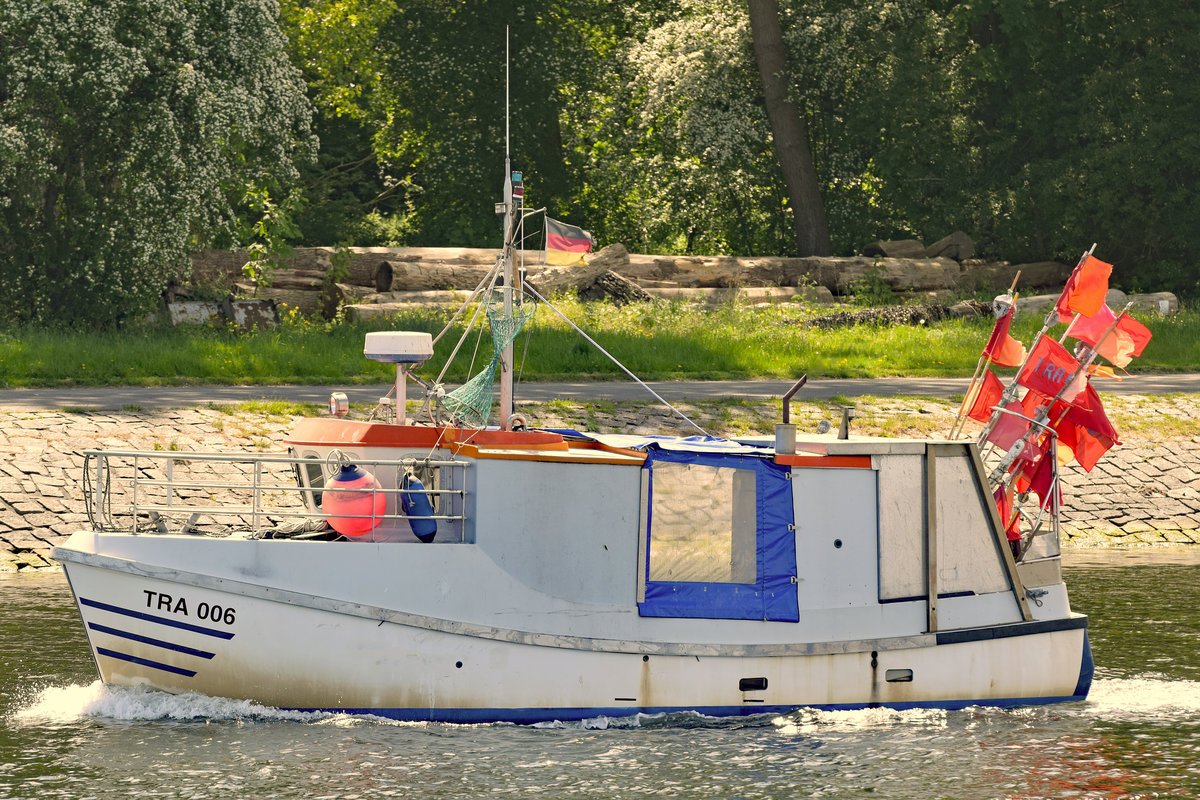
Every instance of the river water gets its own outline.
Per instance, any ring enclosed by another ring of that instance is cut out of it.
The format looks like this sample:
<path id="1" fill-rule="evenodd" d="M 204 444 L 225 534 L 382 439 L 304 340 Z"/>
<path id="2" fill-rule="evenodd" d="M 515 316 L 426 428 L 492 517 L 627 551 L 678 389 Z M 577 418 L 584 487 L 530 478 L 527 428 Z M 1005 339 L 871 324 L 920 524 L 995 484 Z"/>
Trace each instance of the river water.
<path id="1" fill-rule="evenodd" d="M 837 798 L 987 799 L 996 798 L 1198 798 L 1200 789 L 1200 553 L 1146 551 L 1131 553 L 1068 553 L 1065 560 L 1073 607 L 1089 614 L 1097 672 L 1090 698 L 1086 702 L 1009 710 L 819 712 L 807 710 L 724 721 L 687 714 L 542 726 L 415 724 L 360 717 L 290 713 L 228 700 L 101 687 L 63 577 L 56 573 L 0 577 L 0 798 L 422 798 L 536 797 Z"/>

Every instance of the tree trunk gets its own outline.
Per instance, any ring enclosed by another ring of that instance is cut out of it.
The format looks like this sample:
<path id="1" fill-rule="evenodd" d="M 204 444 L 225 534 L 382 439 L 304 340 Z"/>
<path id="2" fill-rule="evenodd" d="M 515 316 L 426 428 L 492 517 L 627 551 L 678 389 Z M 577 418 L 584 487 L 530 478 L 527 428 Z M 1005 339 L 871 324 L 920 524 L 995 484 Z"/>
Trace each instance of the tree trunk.
<path id="1" fill-rule="evenodd" d="M 577 292 L 593 285 L 600 276 L 609 271 L 623 273 L 629 265 L 629 255 L 624 245 L 618 243 L 607 246 L 596 253 L 587 256 L 584 263 L 568 266 L 548 266 L 537 272 L 530 274 L 527 279 L 544 297 L 557 292 L 571 290 Z"/>
<path id="2" fill-rule="evenodd" d="M 487 266 L 459 263 L 451 261 L 388 261 L 380 263 L 386 264 L 390 278 L 387 288 L 379 291 L 408 291 L 456 288 L 474 288 L 490 273 L 491 267 Z M 382 284 L 383 270 L 379 269 L 380 278 L 376 285 Z"/>
<path id="3" fill-rule="evenodd" d="M 784 176 L 793 210 L 796 245 L 800 256 L 828 256 L 832 251 L 827 222 L 809 144 L 807 127 L 800 108 L 789 96 L 790 85 L 777 0 L 748 0 L 752 37 L 764 90 L 764 100 L 773 135 L 775 151 Z"/>
<path id="4" fill-rule="evenodd" d="M 615 305 L 620 306 L 627 303 L 648 301 L 652 299 L 650 294 L 632 281 L 610 270 L 603 273 L 589 286 L 582 288 L 579 292 L 579 297 L 584 300 L 597 300 L 610 299 Z"/>

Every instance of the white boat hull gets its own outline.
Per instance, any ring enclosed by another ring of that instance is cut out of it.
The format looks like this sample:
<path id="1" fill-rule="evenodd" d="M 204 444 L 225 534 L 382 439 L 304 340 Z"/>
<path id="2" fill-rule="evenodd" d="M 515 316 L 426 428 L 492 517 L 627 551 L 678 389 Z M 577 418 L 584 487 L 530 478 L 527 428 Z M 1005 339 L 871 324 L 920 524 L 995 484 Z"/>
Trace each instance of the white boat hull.
<path id="1" fill-rule="evenodd" d="M 706 643 L 638 642 L 538 634 L 439 619 L 230 579 L 134 566 L 127 561 L 60 551 L 102 679 L 109 684 L 248 699 L 275 707 L 365 713 L 406 720 L 530 722 L 690 710 L 713 715 L 741 715 L 813 707 L 826 709 L 997 706 L 1066 701 L 1085 698 L 1092 671 L 1083 616 L 932 634 L 825 643 L 781 642 L 769 648 L 727 647 Z"/>

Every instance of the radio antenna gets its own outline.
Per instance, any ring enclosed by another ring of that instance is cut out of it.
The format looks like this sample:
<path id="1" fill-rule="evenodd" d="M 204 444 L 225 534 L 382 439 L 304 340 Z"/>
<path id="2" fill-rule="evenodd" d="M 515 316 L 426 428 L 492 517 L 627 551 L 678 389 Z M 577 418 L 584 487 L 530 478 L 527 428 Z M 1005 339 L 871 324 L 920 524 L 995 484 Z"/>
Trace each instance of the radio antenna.
<path id="1" fill-rule="evenodd" d="M 505 117 L 506 137 L 506 170 L 509 165 L 510 141 L 509 121 L 510 115 L 509 105 L 510 101 L 510 28 L 506 24 L 506 113 Z"/>

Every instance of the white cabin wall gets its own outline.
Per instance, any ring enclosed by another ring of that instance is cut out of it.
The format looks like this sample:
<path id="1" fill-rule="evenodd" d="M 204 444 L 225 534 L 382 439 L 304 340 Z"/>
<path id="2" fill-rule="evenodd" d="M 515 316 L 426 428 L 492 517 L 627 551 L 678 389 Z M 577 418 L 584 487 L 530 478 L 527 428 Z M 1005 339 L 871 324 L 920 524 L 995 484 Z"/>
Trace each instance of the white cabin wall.
<path id="1" fill-rule="evenodd" d="M 798 603 L 802 621 L 807 609 L 817 609 L 875 605 L 878 601 L 878 527 L 876 474 L 874 470 L 835 468 L 798 468 L 792 470 L 792 486 L 796 533 Z"/>
<path id="2" fill-rule="evenodd" d="M 935 459 L 936 531 L 936 552 L 939 594 L 970 592 L 981 594 L 1007 591 L 1010 586 L 991 526 L 987 501 L 979 491 L 969 453 L 965 445 L 960 455 L 944 454 Z M 905 454 L 876 456 L 879 470 L 881 600 L 922 596 L 926 595 L 925 514 L 925 482 L 926 456 Z"/>
<path id="3" fill-rule="evenodd" d="M 879 499 L 880 577 L 880 598 L 886 600 L 917 597 L 926 595 L 923 475 L 925 459 L 923 455 L 876 455 L 874 461 L 878 465 Z"/>
<path id="4" fill-rule="evenodd" d="M 938 588 L 940 593 L 970 591 L 980 594 L 1006 591 L 1011 587 L 992 531 L 988 507 L 984 506 L 976 482 L 972 463 L 965 449 L 961 456 L 940 456 L 936 459 L 937 541 Z"/>
<path id="5" fill-rule="evenodd" d="M 583 603 L 635 604 L 636 585 L 641 476 L 641 468 L 617 465 L 553 463 L 520 460 L 480 459 L 474 462 L 473 518 L 476 544 L 494 559 L 502 568 L 534 590 Z"/>

